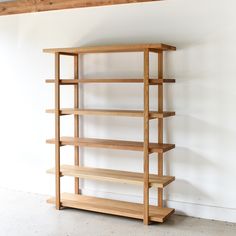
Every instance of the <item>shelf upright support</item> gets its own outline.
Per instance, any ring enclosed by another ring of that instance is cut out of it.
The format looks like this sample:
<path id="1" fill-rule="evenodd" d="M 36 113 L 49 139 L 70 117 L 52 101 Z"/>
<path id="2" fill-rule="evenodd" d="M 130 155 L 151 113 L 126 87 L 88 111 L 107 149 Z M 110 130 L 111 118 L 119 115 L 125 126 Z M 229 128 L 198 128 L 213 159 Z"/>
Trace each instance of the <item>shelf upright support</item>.
<path id="1" fill-rule="evenodd" d="M 77 80 L 79 79 L 79 54 L 75 54 L 74 57 L 74 79 Z M 79 109 L 79 85 L 78 83 L 74 85 L 74 107 L 75 109 Z M 74 116 L 74 139 L 79 138 L 79 116 L 80 115 L 76 114 Z M 75 166 L 79 166 L 80 165 L 79 156 L 79 146 L 75 146 L 74 149 L 74 162 Z M 79 178 L 75 178 L 75 194 L 80 194 Z"/>
<path id="2" fill-rule="evenodd" d="M 149 49 L 145 49 L 144 52 L 144 191 L 143 195 L 144 199 L 144 212 L 143 221 L 145 225 L 149 224 L 149 173 Z"/>
<path id="3" fill-rule="evenodd" d="M 158 85 L 158 112 L 162 113 L 163 111 L 163 83 L 162 83 Z M 158 54 L 158 79 L 163 80 L 163 51 L 159 51 Z M 163 142 L 163 120 L 164 119 L 160 118 L 158 120 L 158 143 L 162 144 Z M 158 153 L 158 168 L 157 166 L 158 171 L 158 175 L 159 177 L 163 177 L 163 153 Z M 159 207 L 163 207 L 163 189 L 159 188 L 158 189 L 158 205 Z"/>
<path id="4" fill-rule="evenodd" d="M 60 53 L 56 52 L 58 53 L 55 53 L 55 172 L 56 192 L 56 209 L 59 210 L 60 210 L 61 206 L 60 191 Z"/>

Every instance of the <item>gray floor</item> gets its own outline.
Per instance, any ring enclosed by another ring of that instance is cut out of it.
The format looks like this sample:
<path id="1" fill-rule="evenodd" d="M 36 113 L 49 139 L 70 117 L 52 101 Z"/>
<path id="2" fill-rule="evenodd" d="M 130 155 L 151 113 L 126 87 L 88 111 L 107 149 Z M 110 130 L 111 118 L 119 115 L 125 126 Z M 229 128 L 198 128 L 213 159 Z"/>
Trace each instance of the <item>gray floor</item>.
<path id="1" fill-rule="evenodd" d="M 143 226 L 142 221 L 125 218 L 70 209 L 66 209 L 62 211 L 56 211 L 53 206 L 45 203 L 46 197 L 41 195 L 26 193 L 11 191 L 4 189 L 0 189 L 0 236 L 32 236 L 36 235 L 49 236 L 104 236 L 137 236 L 141 235 L 176 236 L 193 236 L 197 235 L 228 236 L 236 236 L 236 224 L 194 218 L 174 215 L 165 224 L 155 224 L 148 226 Z"/>

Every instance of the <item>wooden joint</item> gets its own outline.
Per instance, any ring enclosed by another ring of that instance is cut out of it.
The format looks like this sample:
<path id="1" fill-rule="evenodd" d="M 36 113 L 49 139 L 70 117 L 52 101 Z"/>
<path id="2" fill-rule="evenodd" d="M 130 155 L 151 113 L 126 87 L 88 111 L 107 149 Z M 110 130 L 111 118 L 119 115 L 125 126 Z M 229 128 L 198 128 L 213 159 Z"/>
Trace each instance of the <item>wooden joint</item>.
<path id="1" fill-rule="evenodd" d="M 158 53 L 158 50 L 156 49 L 150 49 L 150 52 L 154 53 Z"/>
<path id="2" fill-rule="evenodd" d="M 61 52 L 55 52 L 55 56 L 58 56 L 56 55 L 60 56 L 61 54 Z"/>
<path id="3" fill-rule="evenodd" d="M 55 145 L 56 145 L 60 146 L 58 147 L 65 146 L 65 145 L 61 143 L 63 142 L 56 140 L 55 140 Z"/>
<path id="4" fill-rule="evenodd" d="M 60 52 L 60 55 L 67 56 L 74 56 L 74 57 L 78 56 L 78 53 L 66 52 Z"/>

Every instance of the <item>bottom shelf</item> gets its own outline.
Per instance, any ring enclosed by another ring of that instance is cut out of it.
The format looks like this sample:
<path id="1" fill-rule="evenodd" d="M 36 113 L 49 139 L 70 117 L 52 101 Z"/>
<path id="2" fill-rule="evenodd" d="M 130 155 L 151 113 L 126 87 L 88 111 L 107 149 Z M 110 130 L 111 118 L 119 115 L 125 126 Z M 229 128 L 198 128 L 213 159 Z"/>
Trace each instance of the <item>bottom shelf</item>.
<path id="1" fill-rule="evenodd" d="M 66 207 L 73 208 L 90 211 L 115 215 L 122 216 L 139 219 L 143 219 L 143 205 L 141 204 L 114 200 L 94 197 L 79 195 L 68 193 L 61 193 L 61 199 L 62 207 Z M 161 208 L 154 206 L 150 206 L 150 221 L 159 222 L 164 222 L 168 216 L 174 213 L 174 209 L 168 208 Z M 51 198 L 46 202 L 55 204 L 55 198 Z"/>

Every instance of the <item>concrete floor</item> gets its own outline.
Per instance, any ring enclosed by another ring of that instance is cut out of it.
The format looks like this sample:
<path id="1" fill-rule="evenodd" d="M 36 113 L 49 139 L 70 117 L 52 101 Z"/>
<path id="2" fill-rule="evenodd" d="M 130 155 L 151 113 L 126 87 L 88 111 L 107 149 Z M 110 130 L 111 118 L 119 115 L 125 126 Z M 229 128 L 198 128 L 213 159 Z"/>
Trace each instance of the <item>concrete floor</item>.
<path id="1" fill-rule="evenodd" d="M 62 211 L 56 211 L 53 206 L 45 203 L 46 197 L 41 195 L 5 190 L 7 189 L 0 189 L 0 236 L 34 236 L 38 235 L 43 236 L 117 236 L 142 236 L 146 235 L 171 236 L 206 236 L 236 236 L 236 224 L 194 218 L 174 215 L 168 221 L 163 224 L 155 224 L 148 226 L 144 226 L 141 221 L 132 219 L 82 211 L 70 209 L 66 209 Z"/>

